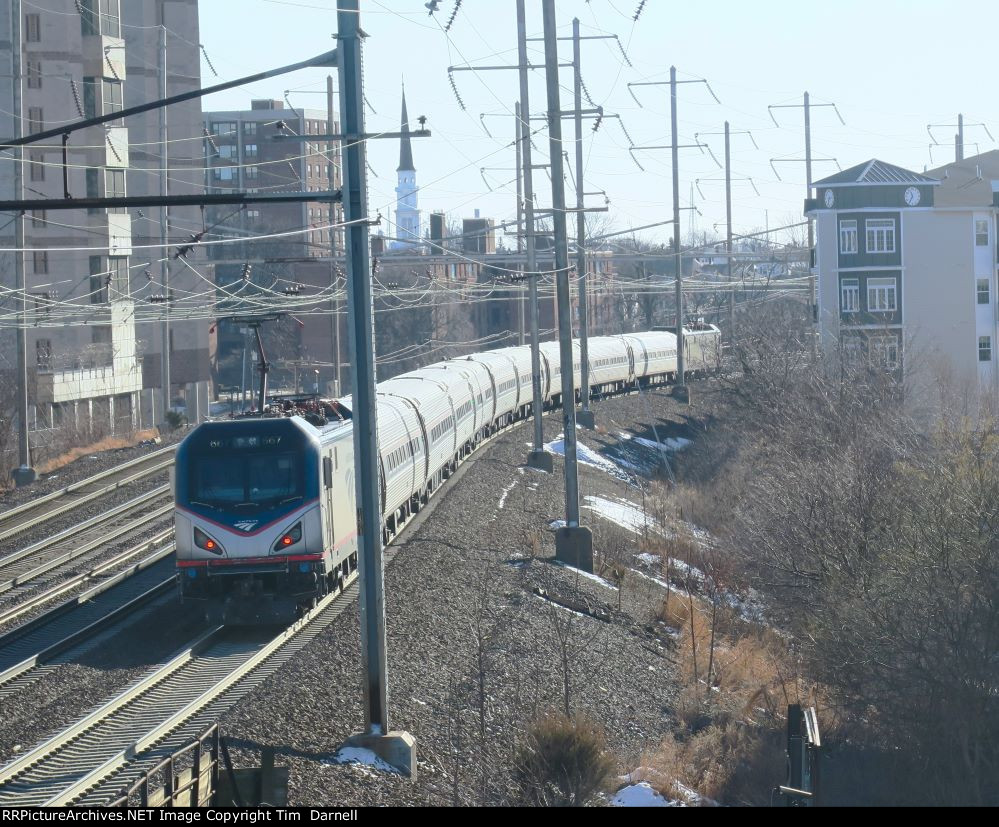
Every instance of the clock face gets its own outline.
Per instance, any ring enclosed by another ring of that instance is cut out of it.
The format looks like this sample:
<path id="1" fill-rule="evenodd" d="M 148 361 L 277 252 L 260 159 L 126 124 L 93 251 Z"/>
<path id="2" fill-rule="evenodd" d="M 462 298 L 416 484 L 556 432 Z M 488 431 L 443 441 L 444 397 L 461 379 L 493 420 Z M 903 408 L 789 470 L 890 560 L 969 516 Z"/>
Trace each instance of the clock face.
<path id="1" fill-rule="evenodd" d="M 831 189 L 826 189 L 824 196 L 824 203 L 827 208 L 832 208 L 834 204 L 835 200 L 834 194 Z"/>
<path id="2" fill-rule="evenodd" d="M 910 187 L 905 190 L 904 197 L 905 203 L 910 206 L 916 206 L 920 202 L 921 196 L 920 191 L 915 187 Z"/>

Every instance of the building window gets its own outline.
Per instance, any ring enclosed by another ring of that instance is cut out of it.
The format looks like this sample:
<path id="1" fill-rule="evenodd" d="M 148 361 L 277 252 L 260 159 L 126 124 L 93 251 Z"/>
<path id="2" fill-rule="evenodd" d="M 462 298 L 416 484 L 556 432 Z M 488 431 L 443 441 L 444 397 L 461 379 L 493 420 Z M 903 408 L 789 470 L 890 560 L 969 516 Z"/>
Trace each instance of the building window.
<path id="1" fill-rule="evenodd" d="M 43 159 L 43 154 L 39 152 L 31 152 L 29 155 L 29 177 L 32 182 L 41 182 L 45 180 L 45 167 Z"/>
<path id="2" fill-rule="evenodd" d="M 111 114 L 121 111 L 123 107 L 123 85 L 121 81 L 104 79 L 103 82 L 103 114 Z"/>
<path id="3" fill-rule="evenodd" d="M 237 158 L 237 148 L 232 145 L 223 145 L 218 148 L 218 154 L 221 159 L 231 160 Z"/>
<path id="4" fill-rule="evenodd" d="M 24 38 L 26 42 L 40 42 L 40 15 L 35 13 L 25 15 L 25 27 Z"/>
<path id="5" fill-rule="evenodd" d="M 977 279 L 977 303 L 980 305 L 988 305 L 990 302 L 990 283 L 988 278 Z"/>
<path id="6" fill-rule="evenodd" d="M 44 226 L 46 223 L 46 211 L 42 209 L 31 211 L 31 217 L 32 227 L 36 228 Z"/>
<path id="7" fill-rule="evenodd" d="M 83 77 L 83 97 L 84 117 L 89 118 L 97 117 L 97 82 L 95 78 L 91 77 Z"/>
<path id="8" fill-rule="evenodd" d="M 126 196 L 126 174 L 124 169 L 107 169 L 105 172 L 105 196 L 109 198 L 122 198 Z M 113 213 L 124 214 L 127 210 L 123 207 L 109 208 L 109 213 Z"/>
<path id="9" fill-rule="evenodd" d="M 869 356 L 872 367 L 893 371 L 899 367 L 899 345 L 897 336 L 881 336 L 870 339 Z"/>
<path id="10" fill-rule="evenodd" d="M 48 263 L 47 252 L 43 250 L 35 250 L 33 253 L 33 262 L 34 272 L 37 274 L 48 274 Z"/>
<path id="11" fill-rule="evenodd" d="M 859 280 L 854 277 L 849 279 L 843 279 L 841 283 L 841 313 L 854 313 L 860 311 L 860 297 Z"/>
<path id="12" fill-rule="evenodd" d="M 99 256 L 89 256 L 90 282 L 89 300 L 91 304 L 102 304 L 107 302 L 108 298 L 107 284 L 108 278 L 108 274 L 104 269 L 102 265 L 102 258 Z"/>
<path id="13" fill-rule="evenodd" d="M 980 336 L 978 339 L 978 357 L 980 362 L 991 362 L 992 355 L 991 342 L 991 336 Z"/>
<path id="14" fill-rule="evenodd" d="M 845 220 L 840 222 L 840 254 L 855 254 L 858 250 L 858 232 L 856 220 Z"/>
<path id="15" fill-rule="evenodd" d="M 895 219 L 872 219 L 866 221 L 865 227 L 866 231 L 866 249 L 868 253 L 895 253 Z"/>
<path id="16" fill-rule="evenodd" d="M 867 282 L 867 299 L 869 312 L 893 312 L 897 310 L 896 282 L 895 278 L 869 278 Z"/>
<path id="17" fill-rule="evenodd" d="M 26 67 L 27 87 L 30 89 L 42 89 L 42 72 L 40 60 L 28 58 L 26 62 Z"/>
<path id="18" fill-rule="evenodd" d="M 119 0 L 80 0 L 77 6 L 81 14 L 81 26 L 83 35 L 94 35 L 103 34 L 115 37 L 121 37 L 120 13 Z"/>
<path id="19" fill-rule="evenodd" d="M 255 166 L 246 166 L 245 169 L 245 177 L 248 179 L 256 179 L 258 174 L 258 168 Z"/>
<path id="20" fill-rule="evenodd" d="M 258 148 L 257 144 L 246 144 L 244 147 L 244 156 L 247 158 L 253 158 L 257 157 L 258 153 Z"/>
<path id="21" fill-rule="evenodd" d="M 975 242 L 976 246 L 988 246 L 989 240 L 989 221 L 986 219 L 975 219 Z"/>
<path id="22" fill-rule="evenodd" d="M 230 181 L 234 180 L 235 176 L 236 167 L 228 166 L 224 166 L 222 167 L 215 167 L 213 171 L 214 172 L 214 176 L 217 180 Z"/>
<path id="23" fill-rule="evenodd" d="M 237 129 L 237 124 L 234 122 L 213 122 L 211 128 L 212 134 L 217 136 L 230 135 L 236 133 Z"/>
<path id="24" fill-rule="evenodd" d="M 244 122 L 243 126 L 244 134 L 248 136 L 255 136 L 257 133 L 258 124 L 254 121 L 247 121 L 249 122 Z"/>
<path id="25" fill-rule="evenodd" d="M 43 108 L 39 107 L 28 107 L 28 126 L 29 134 L 41 132 L 44 126 Z"/>
<path id="26" fill-rule="evenodd" d="M 52 356 L 51 340 L 47 339 L 38 339 L 36 342 L 36 365 L 39 370 L 47 371 L 51 369 L 51 354 Z"/>

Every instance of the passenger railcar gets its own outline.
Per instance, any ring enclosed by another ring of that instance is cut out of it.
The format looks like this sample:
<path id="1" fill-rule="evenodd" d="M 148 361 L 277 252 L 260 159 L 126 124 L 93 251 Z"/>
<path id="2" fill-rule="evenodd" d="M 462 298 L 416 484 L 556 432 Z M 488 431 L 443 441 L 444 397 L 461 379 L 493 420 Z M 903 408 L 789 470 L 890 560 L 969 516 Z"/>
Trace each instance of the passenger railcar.
<path id="1" fill-rule="evenodd" d="M 177 450 L 175 474 L 175 521 L 178 577 L 183 598 L 200 604 L 209 613 L 233 624 L 287 621 L 334 589 L 357 565 L 357 521 L 353 456 L 352 399 L 318 402 L 325 416 L 276 416 L 206 423 L 193 430 Z M 530 348 L 515 346 L 439 363 L 379 383 L 377 389 L 380 499 L 384 540 L 389 541 L 479 443 L 502 427 L 530 415 L 534 403 Z M 590 338 L 588 352 L 591 393 L 594 397 L 674 380 L 677 368 L 675 335 L 665 331 Z M 719 366 L 720 334 L 715 326 L 698 324 L 685 333 L 686 372 L 697 376 Z M 562 386 L 558 343 L 545 343 L 540 346 L 542 402 L 546 408 L 561 404 Z M 580 345 L 573 343 L 573 369 L 578 389 L 581 366 Z"/>

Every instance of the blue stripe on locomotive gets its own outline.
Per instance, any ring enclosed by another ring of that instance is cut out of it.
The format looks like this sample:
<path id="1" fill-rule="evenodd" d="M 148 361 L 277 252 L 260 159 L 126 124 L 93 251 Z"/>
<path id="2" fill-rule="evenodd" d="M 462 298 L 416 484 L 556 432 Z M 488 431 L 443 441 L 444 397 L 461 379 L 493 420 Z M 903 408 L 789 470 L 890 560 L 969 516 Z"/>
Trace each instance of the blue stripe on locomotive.
<path id="1" fill-rule="evenodd" d="M 244 533 L 235 529 L 236 523 L 245 521 L 248 515 L 242 515 L 232 509 L 218 510 L 191 502 L 189 475 L 193 466 L 191 460 L 208 453 L 225 452 L 240 458 L 244 452 L 238 449 L 224 447 L 210 448 L 212 441 L 230 442 L 234 439 L 250 437 L 265 439 L 277 437 L 281 439 L 280 448 L 294 453 L 300 462 L 300 471 L 304 476 L 303 500 L 252 512 L 252 517 L 261 527 L 301 508 L 303 504 L 314 500 L 319 496 L 320 442 L 316 430 L 298 417 L 270 419 L 255 419 L 204 423 L 185 438 L 177 449 L 175 489 L 176 501 L 182 508 L 207 520 L 233 529 L 235 533 Z"/>

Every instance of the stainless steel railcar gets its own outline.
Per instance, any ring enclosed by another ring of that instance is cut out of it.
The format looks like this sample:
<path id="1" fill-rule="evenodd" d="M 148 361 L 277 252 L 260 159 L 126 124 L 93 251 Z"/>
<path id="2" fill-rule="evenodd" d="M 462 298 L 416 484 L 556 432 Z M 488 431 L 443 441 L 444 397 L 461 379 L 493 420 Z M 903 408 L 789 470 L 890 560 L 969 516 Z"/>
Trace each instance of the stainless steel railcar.
<path id="1" fill-rule="evenodd" d="M 352 426 L 349 419 L 316 426 L 294 416 L 205 423 L 194 430 L 178 448 L 175 474 L 177 567 L 182 596 L 231 623 L 285 622 L 334 588 L 358 564 Z M 530 415 L 533 404 L 530 348 L 517 346 L 439 363 L 380 383 L 377 389 L 380 492 L 384 538 L 388 541 L 483 439 L 505 425 Z M 591 338 L 588 355 L 591 394 L 597 396 L 672 380 L 676 373 L 676 337 L 666 331 Z M 719 364 L 720 334 L 716 326 L 696 325 L 685 336 L 686 371 L 696 375 L 714 370 Z M 562 390 L 558 345 L 549 343 L 541 345 L 541 385 L 544 406 L 560 405 Z M 577 389 L 581 365 L 579 346 L 574 344 L 574 371 Z M 350 416 L 350 397 L 336 401 L 337 409 Z"/>

